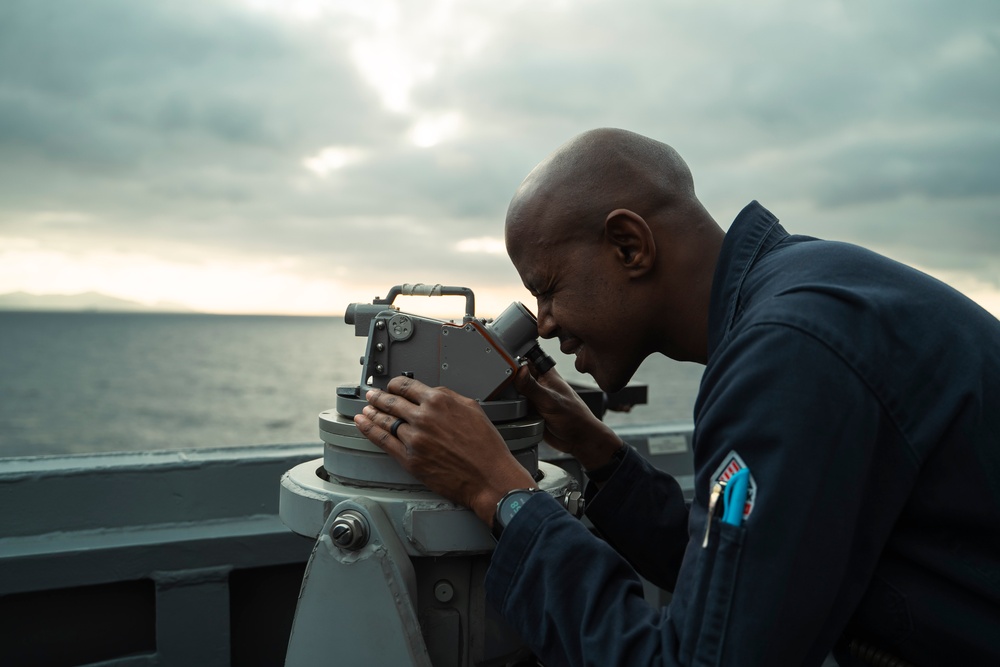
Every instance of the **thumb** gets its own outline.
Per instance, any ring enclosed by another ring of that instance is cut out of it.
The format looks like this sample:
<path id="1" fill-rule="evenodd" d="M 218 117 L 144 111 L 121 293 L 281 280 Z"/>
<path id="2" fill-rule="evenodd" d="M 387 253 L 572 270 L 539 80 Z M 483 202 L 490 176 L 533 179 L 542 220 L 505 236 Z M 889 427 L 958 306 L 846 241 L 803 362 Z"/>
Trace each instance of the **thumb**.
<path id="1" fill-rule="evenodd" d="M 514 381 L 515 386 L 519 392 L 529 399 L 536 409 L 543 413 L 554 408 L 554 400 L 550 389 L 545 386 L 536 379 L 532 373 L 530 367 L 526 365 L 520 368 L 515 376 Z"/>
<path id="2" fill-rule="evenodd" d="M 514 383 L 517 390 L 537 406 L 537 401 L 545 397 L 545 389 L 540 385 L 531 372 L 530 365 L 526 365 L 519 368 L 514 379 Z"/>

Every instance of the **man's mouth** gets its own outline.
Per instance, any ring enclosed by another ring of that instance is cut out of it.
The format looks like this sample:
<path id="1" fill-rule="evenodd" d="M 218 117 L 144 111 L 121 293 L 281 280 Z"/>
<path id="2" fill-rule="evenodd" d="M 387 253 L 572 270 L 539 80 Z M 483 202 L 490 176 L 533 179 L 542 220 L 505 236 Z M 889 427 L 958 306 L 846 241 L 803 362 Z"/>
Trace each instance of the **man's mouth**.
<path id="1" fill-rule="evenodd" d="M 579 352 L 583 345 L 582 341 L 575 339 L 568 339 L 560 342 L 560 350 L 567 355 L 573 355 Z"/>

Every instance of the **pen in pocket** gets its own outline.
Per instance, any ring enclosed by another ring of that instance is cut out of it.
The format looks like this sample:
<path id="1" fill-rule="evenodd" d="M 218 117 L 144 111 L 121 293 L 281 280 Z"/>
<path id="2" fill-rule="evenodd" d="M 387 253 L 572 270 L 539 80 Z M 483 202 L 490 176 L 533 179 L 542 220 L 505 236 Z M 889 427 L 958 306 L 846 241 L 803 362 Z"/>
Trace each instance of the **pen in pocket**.
<path id="1" fill-rule="evenodd" d="M 708 506 L 706 521 L 706 528 L 702 548 L 707 548 L 712 520 L 718 500 L 723 491 L 723 485 L 717 481 L 713 486 L 710 495 Z"/>
<path id="2" fill-rule="evenodd" d="M 745 512 L 749 486 L 750 472 L 748 468 L 744 467 L 733 474 L 726 485 L 724 497 L 724 509 L 722 521 L 731 525 L 738 526 L 742 524 Z"/>

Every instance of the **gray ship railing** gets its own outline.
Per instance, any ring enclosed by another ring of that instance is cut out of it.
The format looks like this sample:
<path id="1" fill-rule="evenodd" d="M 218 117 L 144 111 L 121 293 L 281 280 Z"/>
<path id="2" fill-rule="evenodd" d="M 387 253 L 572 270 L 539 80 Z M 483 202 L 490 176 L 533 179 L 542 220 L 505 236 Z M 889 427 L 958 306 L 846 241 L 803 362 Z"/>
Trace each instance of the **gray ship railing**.
<path id="1" fill-rule="evenodd" d="M 247 666 L 282 665 L 304 568 L 314 542 L 293 533 L 278 518 L 279 479 L 288 469 L 322 455 L 321 444 L 304 444 L 69 456 L 0 458 L 0 665 L 86 665 L 112 667 L 151 665 Z M 674 474 L 691 497 L 691 425 L 652 425 L 616 429 L 623 438 L 658 467 Z M 543 445 L 539 457 L 580 476 L 576 462 Z M 655 602 L 663 602 L 663 594 L 650 586 L 646 594 Z"/>

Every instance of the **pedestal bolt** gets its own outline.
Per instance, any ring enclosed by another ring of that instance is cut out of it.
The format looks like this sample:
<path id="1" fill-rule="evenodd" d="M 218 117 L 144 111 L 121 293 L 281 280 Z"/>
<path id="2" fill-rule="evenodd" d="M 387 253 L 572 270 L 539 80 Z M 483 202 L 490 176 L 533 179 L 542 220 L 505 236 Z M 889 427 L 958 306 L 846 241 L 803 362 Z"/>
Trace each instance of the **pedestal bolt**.
<path id="1" fill-rule="evenodd" d="M 367 543 L 369 538 L 369 529 L 365 517 L 355 510 L 345 510 L 338 515 L 331 526 L 331 537 L 334 543 L 342 549 L 351 551 L 359 549 Z"/>
<path id="2" fill-rule="evenodd" d="M 446 603 L 451 601 L 454 595 L 454 590 L 452 584 L 447 580 L 440 580 L 434 584 L 434 591 L 435 597 L 439 602 Z"/>
<path id="3" fill-rule="evenodd" d="M 585 500 L 583 495 L 580 491 L 574 490 L 570 490 L 562 497 L 561 502 L 570 514 L 577 518 L 582 518 L 585 510 Z"/>

